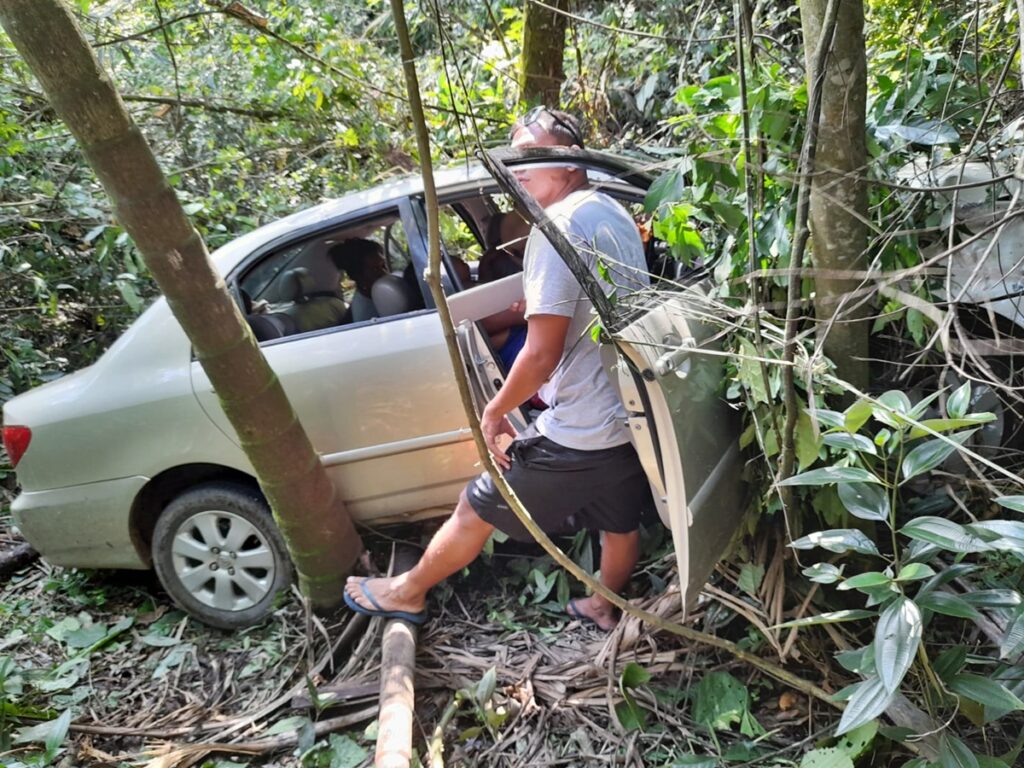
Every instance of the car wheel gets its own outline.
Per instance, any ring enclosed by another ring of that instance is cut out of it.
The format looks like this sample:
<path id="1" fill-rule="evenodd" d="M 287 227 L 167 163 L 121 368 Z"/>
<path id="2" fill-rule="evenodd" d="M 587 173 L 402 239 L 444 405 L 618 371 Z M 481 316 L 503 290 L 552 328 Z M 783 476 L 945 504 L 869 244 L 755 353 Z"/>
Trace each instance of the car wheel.
<path id="1" fill-rule="evenodd" d="M 274 522 L 267 503 L 256 489 L 233 483 L 211 483 L 194 488 L 176 497 L 158 518 L 153 535 L 153 561 L 158 578 L 175 603 L 190 615 L 211 626 L 231 630 L 252 625 L 265 618 L 273 608 L 276 594 L 291 583 L 292 569 L 283 538 Z"/>

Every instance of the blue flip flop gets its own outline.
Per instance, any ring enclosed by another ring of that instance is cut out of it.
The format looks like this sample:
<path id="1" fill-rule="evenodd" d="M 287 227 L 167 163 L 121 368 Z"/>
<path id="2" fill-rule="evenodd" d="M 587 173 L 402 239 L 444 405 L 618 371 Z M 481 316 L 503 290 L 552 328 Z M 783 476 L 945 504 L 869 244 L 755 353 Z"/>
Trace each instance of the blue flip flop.
<path id="1" fill-rule="evenodd" d="M 584 623 L 584 625 L 589 624 L 606 632 L 611 630 L 606 630 L 590 617 L 583 614 L 579 609 L 576 603 L 576 598 L 571 598 L 567 604 L 567 612 L 569 616 Z"/>
<path id="2" fill-rule="evenodd" d="M 372 617 L 379 617 L 404 620 L 415 625 L 423 625 L 427 619 L 427 614 L 426 610 L 415 613 L 404 611 L 390 611 L 384 610 L 376 599 L 369 591 L 366 586 L 368 579 L 364 578 L 358 583 L 363 594 L 375 608 L 371 609 L 362 606 L 350 597 L 347 591 L 343 594 L 344 603 L 354 612 Z"/>

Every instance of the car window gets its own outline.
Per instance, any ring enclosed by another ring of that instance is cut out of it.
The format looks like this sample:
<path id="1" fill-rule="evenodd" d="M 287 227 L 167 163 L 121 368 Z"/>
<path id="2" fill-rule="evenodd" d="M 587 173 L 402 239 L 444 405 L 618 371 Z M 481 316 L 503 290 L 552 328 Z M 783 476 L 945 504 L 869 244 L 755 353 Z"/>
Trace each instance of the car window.
<path id="1" fill-rule="evenodd" d="M 260 342 L 268 341 L 357 324 L 377 321 L 423 309 L 423 298 L 409 255 L 408 239 L 398 214 L 394 211 L 287 245 L 268 254 L 247 268 L 238 280 L 239 293 L 247 321 Z"/>

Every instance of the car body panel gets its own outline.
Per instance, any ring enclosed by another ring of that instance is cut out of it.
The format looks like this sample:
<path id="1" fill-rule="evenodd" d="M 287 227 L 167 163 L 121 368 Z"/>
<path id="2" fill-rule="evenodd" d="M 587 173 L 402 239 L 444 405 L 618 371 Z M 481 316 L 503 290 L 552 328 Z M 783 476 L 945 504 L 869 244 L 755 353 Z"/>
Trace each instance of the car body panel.
<path id="1" fill-rule="evenodd" d="M 642 297 L 641 315 L 614 335 L 620 358 L 612 373 L 613 378 L 629 382 L 619 388 L 634 423 L 645 417 L 645 428 L 634 441 L 647 470 L 656 496 L 663 491 L 663 499 L 656 499 L 657 505 L 672 533 L 678 565 L 684 610 L 692 607 L 713 568 L 740 525 L 745 509 L 738 438 L 738 416 L 722 400 L 723 362 L 713 327 L 700 319 L 710 317 L 705 291 L 696 286 L 677 292 L 660 292 L 655 299 Z M 652 445 L 657 447 L 660 469 L 655 475 L 650 457 Z"/>
<path id="2" fill-rule="evenodd" d="M 448 505 L 455 501 L 462 486 L 475 474 L 476 456 L 454 382 L 437 312 L 423 312 L 340 327 L 264 345 L 263 353 L 278 377 L 305 430 L 340 491 L 349 511 L 359 522 L 372 522 L 375 518 L 409 515 L 425 508 Z M 200 364 L 193 362 L 190 368 L 195 394 L 214 423 L 237 444 L 237 439 Z"/>
<path id="3" fill-rule="evenodd" d="M 16 471 L 23 490 L 36 491 L 113 480 L 132 475 L 152 476 L 166 468 L 168 462 L 202 449 L 211 425 L 192 394 L 188 373 L 190 344 L 162 298 L 157 300 L 93 366 L 25 393 L 5 404 L 4 419 L 6 424 L 25 424 L 32 429 L 32 439 Z"/>
<path id="4" fill-rule="evenodd" d="M 94 568 L 144 569 L 149 567 L 148 561 L 140 552 L 132 538 L 128 514 L 136 496 L 148 482 L 149 477 L 135 476 L 115 480 L 70 486 L 35 492 L 23 491 L 12 504 L 12 516 L 21 533 L 39 552 L 41 556 L 54 565 Z"/>

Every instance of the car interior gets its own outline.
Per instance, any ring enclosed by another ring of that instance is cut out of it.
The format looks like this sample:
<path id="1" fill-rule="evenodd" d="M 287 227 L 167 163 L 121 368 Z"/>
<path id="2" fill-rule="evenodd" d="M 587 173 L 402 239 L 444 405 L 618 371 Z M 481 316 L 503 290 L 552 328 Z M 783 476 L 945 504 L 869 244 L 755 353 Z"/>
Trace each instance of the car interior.
<path id="1" fill-rule="evenodd" d="M 257 341 L 274 343 L 286 337 L 366 322 L 377 322 L 433 307 L 433 300 L 410 251 L 409 237 L 397 208 L 357 223 L 320 233 L 266 254 L 245 268 L 237 282 L 239 301 Z M 530 227 L 504 194 L 483 193 L 479 189 L 441 200 L 440 216 L 444 286 L 449 294 L 480 287 L 519 272 Z M 358 238 L 377 244 L 385 262 L 368 295 L 357 297 L 356 279 L 331 259 L 332 249 Z M 633 211 L 646 246 L 651 275 L 679 280 L 680 262 L 667 254 L 663 244 L 650 237 L 636 189 L 613 184 L 609 190 Z M 363 307 L 372 302 L 370 319 L 360 319 L 354 312 L 354 301 Z M 413 203 L 425 228 L 422 199 Z M 505 292 L 495 291 L 494 299 L 499 304 Z M 496 314 L 508 307 L 494 305 Z"/>

